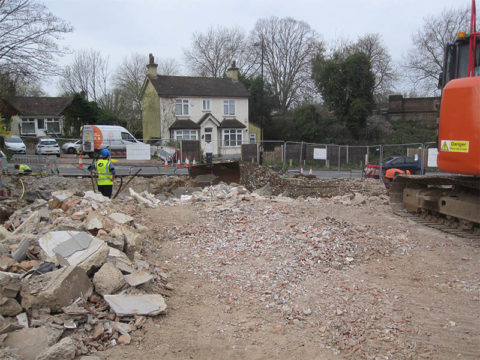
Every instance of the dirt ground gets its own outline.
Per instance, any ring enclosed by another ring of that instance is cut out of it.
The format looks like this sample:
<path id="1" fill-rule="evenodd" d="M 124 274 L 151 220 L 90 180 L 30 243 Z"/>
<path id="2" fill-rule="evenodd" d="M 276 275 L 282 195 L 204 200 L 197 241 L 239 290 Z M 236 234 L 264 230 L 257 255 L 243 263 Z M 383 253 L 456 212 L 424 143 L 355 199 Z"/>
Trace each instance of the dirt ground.
<path id="1" fill-rule="evenodd" d="M 291 199 L 275 197 L 237 201 L 219 200 L 148 209 L 139 214 L 155 234 L 144 250 L 145 257 L 165 272 L 173 289 L 167 294 L 168 314 L 149 319 L 143 329 L 133 333 L 131 345 L 115 346 L 106 351 L 93 354 L 103 359 L 130 359 L 140 356 L 144 359 L 354 359 L 480 359 L 480 244 L 435 230 L 394 215 L 385 201 L 357 204 L 338 197 L 322 199 Z M 381 185 L 369 183 L 367 196 L 383 192 Z"/>
<path id="2" fill-rule="evenodd" d="M 132 333 L 132 342 L 128 345 L 117 345 L 93 354 L 103 359 L 213 359 L 480 359 L 480 243 L 440 232 L 392 214 L 383 185 L 375 180 L 349 179 L 318 180 L 302 178 L 286 179 L 259 167 L 243 170 L 241 183 L 250 191 L 259 193 L 228 197 L 221 187 L 212 190 L 213 197 L 195 201 L 173 201 L 170 196 L 181 188 L 187 193 L 190 187 L 186 178 L 136 178 L 130 185 L 138 192 L 145 190 L 165 200 L 164 204 L 154 209 L 139 206 L 136 221 L 149 229 L 142 253 L 145 260 L 168 280 L 168 289 L 162 291 L 168 305 L 167 314 L 149 318 L 143 328 Z M 52 190 L 73 189 L 80 192 L 92 189 L 90 179 L 43 177 L 25 179 L 25 201 L 40 197 L 49 200 Z M 5 218 L 22 203 L 4 201 L 0 207 Z M 120 205 L 128 196 L 126 191 L 119 196 Z"/>

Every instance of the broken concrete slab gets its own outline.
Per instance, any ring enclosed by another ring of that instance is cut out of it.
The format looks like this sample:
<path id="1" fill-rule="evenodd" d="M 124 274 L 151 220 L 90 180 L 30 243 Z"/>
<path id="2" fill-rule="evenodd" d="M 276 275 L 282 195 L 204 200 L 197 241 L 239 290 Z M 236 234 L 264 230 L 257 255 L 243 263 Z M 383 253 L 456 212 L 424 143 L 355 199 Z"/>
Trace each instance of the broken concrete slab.
<path id="1" fill-rule="evenodd" d="M 116 268 L 113 264 L 107 262 L 96 272 L 93 278 L 93 283 L 95 287 L 96 292 L 101 295 L 114 294 L 120 290 L 126 283 L 123 275 L 120 270 Z"/>
<path id="2" fill-rule="evenodd" d="M 15 316 L 23 311 L 23 309 L 21 305 L 15 299 L 6 297 L 2 297 L 1 299 L 0 297 L 0 315 L 5 316 Z"/>
<path id="3" fill-rule="evenodd" d="M 25 259 L 26 258 L 26 254 L 28 250 L 29 246 L 29 240 L 27 239 L 23 239 L 12 254 L 12 258 L 17 262 L 19 262 Z"/>
<path id="4" fill-rule="evenodd" d="M 3 344 L 6 347 L 14 348 L 18 349 L 18 353 L 24 360 L 32 360 L 36 359 L 37 355 L 45 350 L 50 346 L 56 343 L 63 331 L 46 327 L 41 327 L 37 328 L 30 328 L 8 333 L 7 337 Z"/>
<path id="5" fill-rule="evenodd" d="M 45 252 L 49 258 L 54 258 L 57 263 L 66 266 L 79 266 L 90 274 L 94 270 L 98 269 L 105 263 L 108 256 L 109 249 L 107 244 L 102 240 L 95 237 L 85 232 L 67 231 L 54 231 L 48 233 L 39 239 L 39 243 L 41 247 Z M 82 250 L 77 250 L 89 241 L 88 247 Z M 63 255 L 70 254 L 66 256 Z"/>
<path id="6" fill-rule="evenodd" d="M 2 296 L 10 298 L 15 298 L 17 295 L 21 287 L 20 276 L 20 274 L 17 276 L 8 275 L 11 273 L 8 273 L 0 272 L 0 297 Z"/>
<path id="7" fill-rule="evenodd" d="M 74 193 L 70 191 L 66 190 L 61 190 L 63 191 L 58 191 L 54 192 L 51 194 L 52 198 L 49 202 L 49 208 L 51 209 L 55 209 L 60 207 L 62 203 L 74 195 Z"/>
<path id="8" fill-rule="evenodd" d="M 123 273 L 125 273 L 129 274 L 135 272 L 134 268 L 134 264 L 132 262 L 127 256 L 126 254 L 119 250 L 112 247 L 109 248 L 109 253 L 107 261 L 113 264 L 118 269 Z"/>
<path id="9" fill-rule="evenodd" d="M 97 231 L 104 228 L 102 227 L 104 226 L 102 222 L 98 217 L 95 216 L 88 219 L 87 217 L 86 227 L 88 231 L 92 232 Z"/>
<path id="10" fill-rule="evenodd" d="M 119 230 L 125 235 L 125 252 L 127 256 L 133 260 L 135 252 L 140 251 L 144 240 L 143 236 L 137 232 L 133 231 L 133 229 L 123 224 Z"/>
<path id="11" fill-rule="evenodd" d="M 70 256 L 65 258 L 58 254 L 57 254 L 56 258 L 58 262 L 62 265 L 67 266 L 77 266 L 85 270 L 89 275 L 95 270 L 100 268 L 106 261 L 108 257 L 109 249 L 108 245 L 104 241 L 94 237 L 91 242 L 88 248 L 84 250 L 75 252 Z"/>
<path id="12" fill-rule="evenodd" d="M 24 312 L 17 315 L 16 314 L 17 321 L 19 325 L 25 328 L 29 328 L 28 317 L 27 313 L 25 312 Z"/>
<path id="13" fill-rule="evenodd" d="M 150 273 L 143 271 L 138 271 L 140 272 L 135 272 L 131 274 L 125 275 L 124 277 L 126 281 L 130 286 L 135 287 L 148 282 L 153 279 L 153 277 Z"/>
<path id="14" fill-rule="evenodd" d="M 131 216 L 121 213 L 116 212 L 109 215 L 109 217 L 117 223 L 121 225 L 126 224 L 133 222 L 134 218 Z"/>
<path id="15" fill-rule="evenodd" d="M 79 231 L 51 231 L 41 237 L 38 241 L 39 245 L 49 258 L 55 257 L 55 252 L 52 250 L 60 244 L 68 240 L 79 233 Z"/>
<path id="16" fill-rule="evenodd" d="M 9 256 L 3 255 L 4 256 L 0 256 L 0 269 L 1 271 L 5 271 L 9 269 L 10 267 L 16 263 L 16 262 L 13 258 Z"/>
<path id="17" fill-rule="evenodd" d="M 77 266 L 70 266 L 41 275 L 32 277 L 23 281 L 20 294 L 22 298 L 21 303 L 24 309 L 28 310 L 37 307 L 48 307 L 51 312 L 58 312 L 64 307 L 69 305 L 79 297 L 87 297 L 91 295 L 93 290 L 92 284 L 85 270 Z"/>
<path id="18" fill-rule="evenodd" d="M 164 298 L 160 295 L 154 294 L 144 294 L 142 295 L 105 295 L 104 298 L 107 303 L 118 316 L 145 315 L 153 316 L 161 314 L 165 312 L 167 308 Z"/>
<path id="19" fill-rule="evenodd" d="M 76 345 L 71 337 L 66 337 L 54 345 L 50 347 L 37 356 L 35 360 L 65 360 L 74 359 L 76 354 Z"/>
<path id="20" fill-rule="evenodd" d="M 74 235 L 70 238 L 54 247 L 52 250 L 55 254 L 62 256 L 64 258 L 68 257 L 74 254 L 75 252 L 80 251 L 87 249 L 90 245 L 93 238 L 88 234 L 84 232 L 79 233 Z"/>

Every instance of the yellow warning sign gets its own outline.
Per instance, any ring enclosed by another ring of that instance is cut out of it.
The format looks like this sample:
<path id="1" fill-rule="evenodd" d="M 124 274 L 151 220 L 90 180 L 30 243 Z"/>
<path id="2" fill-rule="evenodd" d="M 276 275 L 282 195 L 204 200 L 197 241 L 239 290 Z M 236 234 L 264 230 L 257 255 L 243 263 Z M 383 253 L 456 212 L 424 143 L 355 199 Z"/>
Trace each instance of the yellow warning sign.
<path id="1" fill-rule="evenodd" d="M 469 141 L 446 140 L 442 140 L 441 145 L 441 151 L 454 152 L 468 153 L 469 151 Z"/>

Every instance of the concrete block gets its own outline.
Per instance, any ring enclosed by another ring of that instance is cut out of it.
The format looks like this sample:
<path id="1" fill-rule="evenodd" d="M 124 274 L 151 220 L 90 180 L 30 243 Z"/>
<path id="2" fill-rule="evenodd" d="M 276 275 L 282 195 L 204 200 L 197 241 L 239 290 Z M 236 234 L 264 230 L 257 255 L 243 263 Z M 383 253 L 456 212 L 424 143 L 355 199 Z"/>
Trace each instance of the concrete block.
<path id="1" fill-rule="evenodd" d="M 104 295 L 105 300 L 115 313 L 119 316 L 146 315 L 153 316 L 161 314 L 165 312 L 167 308 L 164 298 L 160 295 L 154 294 L 146 294 L 142 295 Z"/>
<path id="2" fill-rule="evenodd" d="M 54 345 L 50 347 L 36 357 L 36 360 L 70 360 L 75 358 L 76 352 L 76 345 L 71 337 L 66 337 Z"/>
<path id="3" fill-rule="evenodd" d="M 37 355 L 45 350 L 50 346 L 56 343 L 61 335 L 63 331 L 45 327 L 39 327 L 37 328 L 29 328 L 9 333 L 3 344 L 6 347 L 18 349 L 18 354 L 25 360 L 32 360 L 36 359 Z"/>
<path id="4" fill-rule="evenodd" d="M 96 292 L 101 295 L 114 294 L 120 290 L 126 283 L 123 275 L 120 270 L 116 268 L 113 264 L 107 262 L 96 272 L 93 278 L 93 283 L 95 287 Z"/>
<path id="5" fill-rule="evenodd" d="M 5 316 L 15 316 L 21 313 L 23 310 L 22 306 L 15 299 L 6 297 L 2 297 L 1 299 L 0 297 L 0 315 Z"/>
<path id="6" fill-rule="evenodd" d="M 92 294 L 93 286 L 85 270 L 77 266 L 69 266 L 64 268 L 41 275 L 32 277 L 28 279 L 24 279 L 22 283 L 22 288 L 20 293 L 22 298 L 21 305 L 27 310 L 38 307 L 48 307 L 53 312 L 59 312 L 62 307 L 69 305 L 79 297 L 87 297 Z"/>
<path id="7" fill-rule="evenodd" d="M 135 287 L 148 282 L 153 279 L 153 276 L 149 273 L 144 271 L 140 271 L 130 274 L 124 276 L 124 277 L 126 281 L 130 286 Z"/>
<path id="8" fill-rule="evenodd" d="M 126 224 L 133 222 L 134 218 L 128 215 L 121 213 L 113 213 L 108 216 L 117 223 L 121 225 Z"/>

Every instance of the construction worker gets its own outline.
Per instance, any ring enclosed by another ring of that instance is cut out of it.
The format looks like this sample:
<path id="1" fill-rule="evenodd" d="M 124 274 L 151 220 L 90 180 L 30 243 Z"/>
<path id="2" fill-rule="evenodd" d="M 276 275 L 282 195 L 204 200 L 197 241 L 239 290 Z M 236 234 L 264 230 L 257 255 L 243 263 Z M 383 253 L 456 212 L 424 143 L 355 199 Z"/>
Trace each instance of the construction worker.
<path id="1" fill-rule="evenodd" d="M 113 183 L 116 172 L 114 167 L 110 159 L 110 151 L 107 149 L 103 149 L 100 154 L 100 158 L 90 165 L 88 169 L 93 174 L 97 176 L 97 182 L 98 190 L 106 197 L 111 198 L 112 194 L 113 187 Z"/>
<path id="2" fill-rule="evenodd" d="M 18 170 L 18 173 L 23 175 L 30 174 L 32 173 L 32 169 L 27 165 L 23 164 L 15 164 L 15 169 Z"/>
<path id="3" fill-rule="evenodd" d="M 384 179 L 384 183 L 387 189 L 390 189 L 391 185 L 391 184 L 396 176 L 399 174 L 405 174 L 409 175 L 412 173 L 408 170 L 404 171 L 396 168 L 389 168 L 385 173 Z"/>

